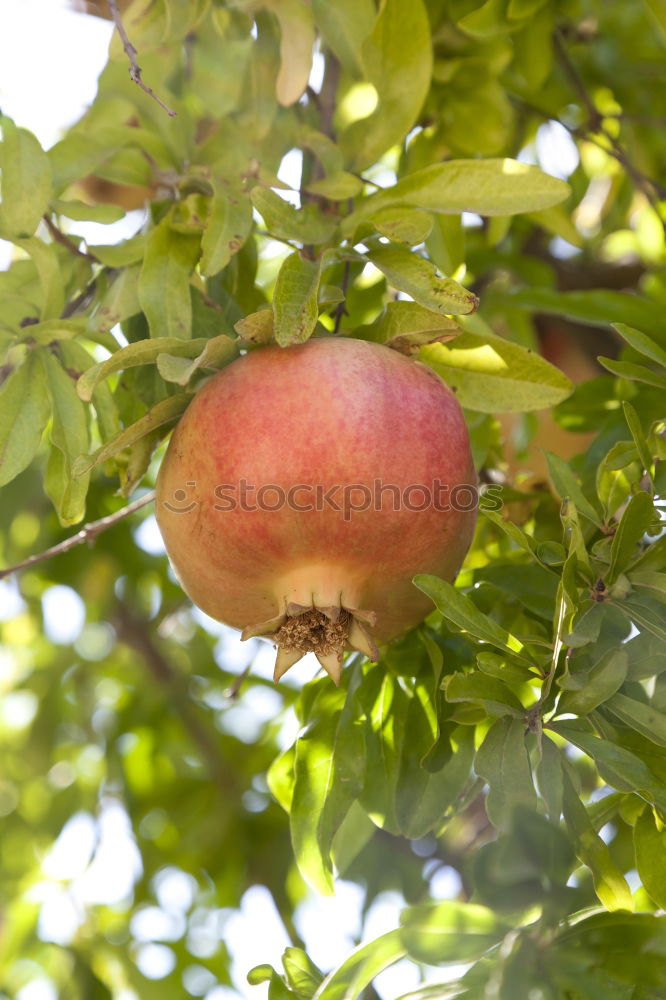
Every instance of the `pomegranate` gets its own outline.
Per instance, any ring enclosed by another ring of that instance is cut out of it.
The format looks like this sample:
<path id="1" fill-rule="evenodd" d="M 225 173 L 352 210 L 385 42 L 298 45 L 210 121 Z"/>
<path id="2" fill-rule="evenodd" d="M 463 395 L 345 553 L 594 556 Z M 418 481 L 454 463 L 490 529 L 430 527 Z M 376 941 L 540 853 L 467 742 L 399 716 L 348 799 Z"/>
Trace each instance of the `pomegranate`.
<path id="1" fill-rule="evenodd" d="M 458 401 L 437 375 L 420 363 L 381 345 L 365 341 L 330 337 L 287 348 L 267 345 L 240 358 L 209 380 L 196 395 L 173 434 L 157 481 L 157 518 L 172 565 L 185 591 L 207 615 L 242 630 L 242 638 L 265 635 L 277 645 L 276 681 L 307 652 L 312 650 L 334 681 L 339 684 L 344 649 L 356 649 L 376 660 L 376 642 L 390 641 L 421 620 L 433 608 L 430 600 L 411 583 L 415 573 L 431 573 L 451 580 L 457 572 L 472 539 L 476 513 L 476 484 L 466 427 Z"/>

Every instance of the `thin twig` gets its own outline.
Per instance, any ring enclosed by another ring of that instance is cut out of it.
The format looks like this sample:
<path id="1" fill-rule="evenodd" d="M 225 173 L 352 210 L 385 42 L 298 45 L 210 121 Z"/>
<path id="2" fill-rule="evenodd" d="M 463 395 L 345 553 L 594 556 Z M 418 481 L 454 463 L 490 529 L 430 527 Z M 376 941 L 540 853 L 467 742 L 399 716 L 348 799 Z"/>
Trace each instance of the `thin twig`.
<path id="1" fill-rule="evenodd" d="M 346 260 L 344 266 L 343 277 L 341 283 L 341 287 L 344 297 L 342 301 L 338 303 L 332 315 L 335 319 L 333 334 L 338 334 L 343 316 L 348 314 L 346 307 L 346 296 L 348 288 L 350 275 L 350 261 Z"/>
<path id="2" fill-rule="evenodd" d="M 123 507 L 114 513 L 87 524 L 74 535 L 40 553 L 31 556 L 14 566 L 0 570 L 0 580 L 31 566 L 66 552 L 82 543 L 92 541 L 102 532 L 113 526 L 120 521 L 153 501 L 155 497 L 155 491 L 151 492 Z"/>
<path id="3" fill-rule="evenodd" d="M 124 50 L 130 62 L 129 74 L 131 79 L 147 94 L 151 97 L 165 110 L 170 117 L 176 117 L 176 112 L 167 105 L 143 80 L 141 75 L 142 71 L 136 60 L 137 50 L 130 41 L 124 29 L 116 0 L 108 0 L 109 9 L 114 23 L 122 42 Z"/>
<path id="4" fill-rule="evenodd" d="M 43 219 L 53 240 L 66 248 L 75 255 L 94 263 L 100 263 L 99 258 L 89 252 L 83 251 L 64 233 L 58 228 L 49 216 L 45 214 Z"/>

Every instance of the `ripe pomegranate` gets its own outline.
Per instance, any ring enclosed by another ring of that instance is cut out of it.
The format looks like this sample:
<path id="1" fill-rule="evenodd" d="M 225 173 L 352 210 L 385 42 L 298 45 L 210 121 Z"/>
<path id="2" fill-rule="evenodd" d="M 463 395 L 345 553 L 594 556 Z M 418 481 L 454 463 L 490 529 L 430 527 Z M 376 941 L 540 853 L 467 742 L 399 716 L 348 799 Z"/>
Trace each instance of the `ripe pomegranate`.
<path id="1" fill-rule="evenodd" d="M 338 684 L 344 648 L 354 648 L 376 660 L 376 641 L 389 641 L 420 621 L 432 609 L 431 601 L 410 582 L 416 573 L 432 573 L 451 580 L 457 572 L 471 541 L 476 515 L 476 482 L 464 418 L 454 395 L 429 368 L 384 346 L 359 340 L 330 337 L 283 349 L 275 345 L 259 348 L 236 361 L 209 380 L 196 395 L 174 433 L 157 479 L 157 518 L 172 565 L 191 600 L 213 618 L 243 630 L 242 638 L 269 636 L 278 647 L 275 680 L 310 650 Z"/>

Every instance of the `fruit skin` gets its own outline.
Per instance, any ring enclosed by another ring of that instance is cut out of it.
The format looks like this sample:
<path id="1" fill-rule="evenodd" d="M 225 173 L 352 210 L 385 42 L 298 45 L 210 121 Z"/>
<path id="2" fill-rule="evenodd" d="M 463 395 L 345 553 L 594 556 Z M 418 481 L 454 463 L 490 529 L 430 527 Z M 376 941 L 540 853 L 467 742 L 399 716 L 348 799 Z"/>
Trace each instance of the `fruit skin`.
<path id="1" fill-rule="evenodd" d="M 200 389 L 175 430 L 157 479 L 156 513 L 167 551 L 180 582 L 195 604 L 212 617 L 241 629 L 287 614 L 288 606 L 358 609 L 376 614 L 371 633 L 376 641 L 389 641 L 420 621 L 432 608 L 431 601 L 410 582 L 416 573 L 433 573 L 451 581 L 457 572 L 472 539 L 476 510 L 393 510 L 392 494 L 385 493 L 382 508 L 355 512 L 347 520 L 336 510 L 297 511 L 286 505 L 276 511 L 216 510 L 216 487 L 246 483 L 256 488 L 273 483 L 287 491 L 296 484 L 308 484 L 313 492 L 295 495 L 300 506 L 313 500 L 316 483 L 326 491 L 338 484 L 395 484 L 401 491 L 413 484 L 476 485 L 466 426 L 456 397 L 430 369 L 380 344 L 331 336 L 284 349 L 273 345 L 258 349 L 230 364 Z M 423 503 L 423 493 L 412 491 L 413 504 Z M 274 491 L 264 497 L 269 505 L 278 501 Z M 276 632 L 274 624 L 262 632 Z"/>

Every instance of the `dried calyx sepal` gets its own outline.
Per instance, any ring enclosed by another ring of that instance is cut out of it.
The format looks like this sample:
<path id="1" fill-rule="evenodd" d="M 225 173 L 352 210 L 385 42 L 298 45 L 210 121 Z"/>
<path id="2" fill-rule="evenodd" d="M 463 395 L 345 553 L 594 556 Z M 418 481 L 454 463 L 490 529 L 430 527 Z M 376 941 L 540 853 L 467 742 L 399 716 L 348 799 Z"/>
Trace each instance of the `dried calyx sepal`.
<path id="1" fill-rule="evenodd" d="M 246 627 L 242 633 L 242 640 L 260 636 L 272 639 L 278 649 L 273 679 L 277 681 L 308 652 L 313 652 L 321 665 L 337 685 L 341 680 L 344 650 L 357 650 L 375 662 L 378 657 L 377 648 L 367 628 L 375 625 L 376 617 L 375 612 L 344 608 L 339 606 L 319 607 L 288 603 L 283 613 L 273 619 L 255 626 Z"/>

